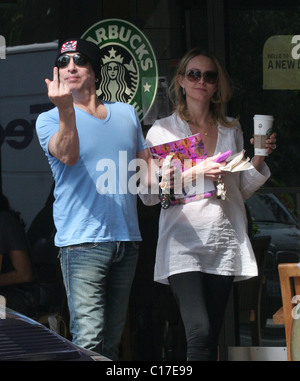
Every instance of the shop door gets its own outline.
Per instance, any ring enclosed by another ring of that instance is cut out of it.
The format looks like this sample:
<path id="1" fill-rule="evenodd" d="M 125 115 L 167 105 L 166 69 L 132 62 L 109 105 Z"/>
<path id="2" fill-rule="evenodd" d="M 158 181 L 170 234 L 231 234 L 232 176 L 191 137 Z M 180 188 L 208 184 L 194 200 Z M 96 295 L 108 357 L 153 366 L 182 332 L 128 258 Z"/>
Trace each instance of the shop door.
<path id="1" fill-rule="evenodd" d="M 299 67 L 298 42 L 300 22 L 299 1 L 243 1 L 228 0 L 226 4 L 226 49 L 228 68 L 234 84 L 234 96 L 228 107 L 230 115 L 239 116 L 245 139 L 245 147 L 249 156 L 253 156 L 253 148 L 250 142 L 253 132 L 253 115 L 258 114 L 270 114 L 274 116 L 274 128 L 278 136 L 278 143 L 275 151 L 266 161 L 270 168 L 272 175 L 270 179 L 261 190 L 246 202 L 250 215 L 252 229 L 249 234 L 253 237 L 270 236 L 272 241 L 269 246 L 264 269 L 260 308 L 261 316 L 261 346 L 285 346 L 284 325 L 274 324 L 273 316 L 282 305 L 278 271 L 278 264 L 284 262 L 299 262 L 300 257 L 299 238 L 299 196 L 300 184 L 299 171 L 300 115 L 299 100 L 300 102 L 298 73 Z M 242 346 L 252 346 L 251 323 L 243 324 L 239 318 L 238 342 Z"/>

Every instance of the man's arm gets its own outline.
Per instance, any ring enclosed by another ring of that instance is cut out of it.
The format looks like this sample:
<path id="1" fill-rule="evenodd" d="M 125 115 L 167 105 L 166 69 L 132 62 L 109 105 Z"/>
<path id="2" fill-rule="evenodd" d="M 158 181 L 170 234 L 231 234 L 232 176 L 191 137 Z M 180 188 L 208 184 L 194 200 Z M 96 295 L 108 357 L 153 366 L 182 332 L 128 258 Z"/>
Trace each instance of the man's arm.
<path id="1" fill-rule="evenodd" d="M 69 165 L 75 165 L 79 158 L 79 141 L 77 129 L 76 127 L 75 112 L 73 104 L 73 98 L 69 87 L 59 81 L 58 69 L 56 66 L 53 71 L 53 81 L 46 79 L 45 81 L 48 87 L 48 98 L 57 106 L 59 113 L 59 131 L 52 136 L 49 142 L 49 152 L 63 163 Z"/>

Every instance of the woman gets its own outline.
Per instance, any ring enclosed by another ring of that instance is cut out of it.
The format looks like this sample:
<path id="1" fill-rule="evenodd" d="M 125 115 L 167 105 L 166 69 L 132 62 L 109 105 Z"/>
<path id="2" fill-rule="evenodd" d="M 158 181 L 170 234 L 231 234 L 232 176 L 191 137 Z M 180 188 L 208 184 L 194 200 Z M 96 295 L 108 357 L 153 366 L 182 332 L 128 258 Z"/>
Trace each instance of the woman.
<path id="1" fill-rule="evenodd" d="M 238 120 L 224 116 L 224 108 L 231 96 L 230 79 L 214 54 L 196 48 L 187 53 L 180 62 L 173 82 L 176 110 L 170 117 L 156 121 L 147 134 L 147 144 L 153 146 L 200 133 L 208 155 L 207 159 L 194 168 L 193 179 L 202 176 L 216 182 L 221 176 L 226 188 L 228 199 L 224 201 L 215 195 L 183 204 L 172 205 L 167 209 L 161 210 L 154 277 L 155 281 L 170 285 L 178 305 L 185 328 L 187 343 L 187 359 L 196 361 L 203 360 L 217 360 L 218 339 L 228 299 L 234 280 L 246 279 L 257 275 L 257 267 L 254 254 L 247 233 L 247 219 L 244 204 L 244 200 L 252 195 L 270 176 L 270 172 L 262 156 L 254 156 L 252 160 L 253 168 L 243 172 L 222 174 L 220 169 L 225 163 L 215 163 L 218 153 L 231 150 L 234 155 L 243 149 L 243 134 Z M 158 202 L 158 195 L 140 195 L 145 204 L 150 205 Z M 276 137 L 273 133 L 266 143 L 269 154 L 275 147 Z"/>
<path id="2" fill-rule="evenodd" d="M 30 317 L 35 318 L 37 314 L 39 293 L 38 285 L 35 283 L 26 235 L 23 224 L 18 214 L 10 208 L 7 198 L 3 194 L 0 197 L 0 295 L 4 296 L 6 300 L 6 306 L 18 312 Z"/>

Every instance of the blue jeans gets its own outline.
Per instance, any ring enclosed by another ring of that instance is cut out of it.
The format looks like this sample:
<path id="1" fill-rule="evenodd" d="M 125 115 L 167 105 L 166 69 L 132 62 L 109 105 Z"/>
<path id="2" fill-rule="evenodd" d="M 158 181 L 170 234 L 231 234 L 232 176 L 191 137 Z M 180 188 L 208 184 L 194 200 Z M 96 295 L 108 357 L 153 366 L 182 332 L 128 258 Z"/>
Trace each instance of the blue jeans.
<path id="1" fill-rule="evenodd" d="M 128 302 L 138 256 L 138 244 L 134 242 L 102 242 L 98 243 L 88 243 L 60 248 L 60 257 L 62 270 L 68 301 L 70 316 L 70 332 L 74 343 L 79 346 L 99 353 L 113 360 L 118 360 L 118 349 L 126 318 Z"/>

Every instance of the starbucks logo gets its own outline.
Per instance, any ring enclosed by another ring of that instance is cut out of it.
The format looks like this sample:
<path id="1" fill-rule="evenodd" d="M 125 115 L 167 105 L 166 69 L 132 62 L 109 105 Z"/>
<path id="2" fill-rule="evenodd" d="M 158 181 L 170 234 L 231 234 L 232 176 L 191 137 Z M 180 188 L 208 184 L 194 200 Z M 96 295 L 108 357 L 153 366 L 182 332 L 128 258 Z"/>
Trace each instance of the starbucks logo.
<path id="1" fill-rule="evenodd" d="M 109 101 L 117 101 L 129 103 L 134 106 L 141 122 L 149 111 L 155 99 L 157 90 L 158 78 L 157 62 L 152 48 L 149 42 L 142 32 L 132 24 L 123 20 L 117 19 L 108 19 L 99 22 L 90 27 L 81 37 L 97 44 L 101 51 L 101 62 L 99 62 L 101 69 L 100 86 L 96 94 L 102 99 Z"/>

